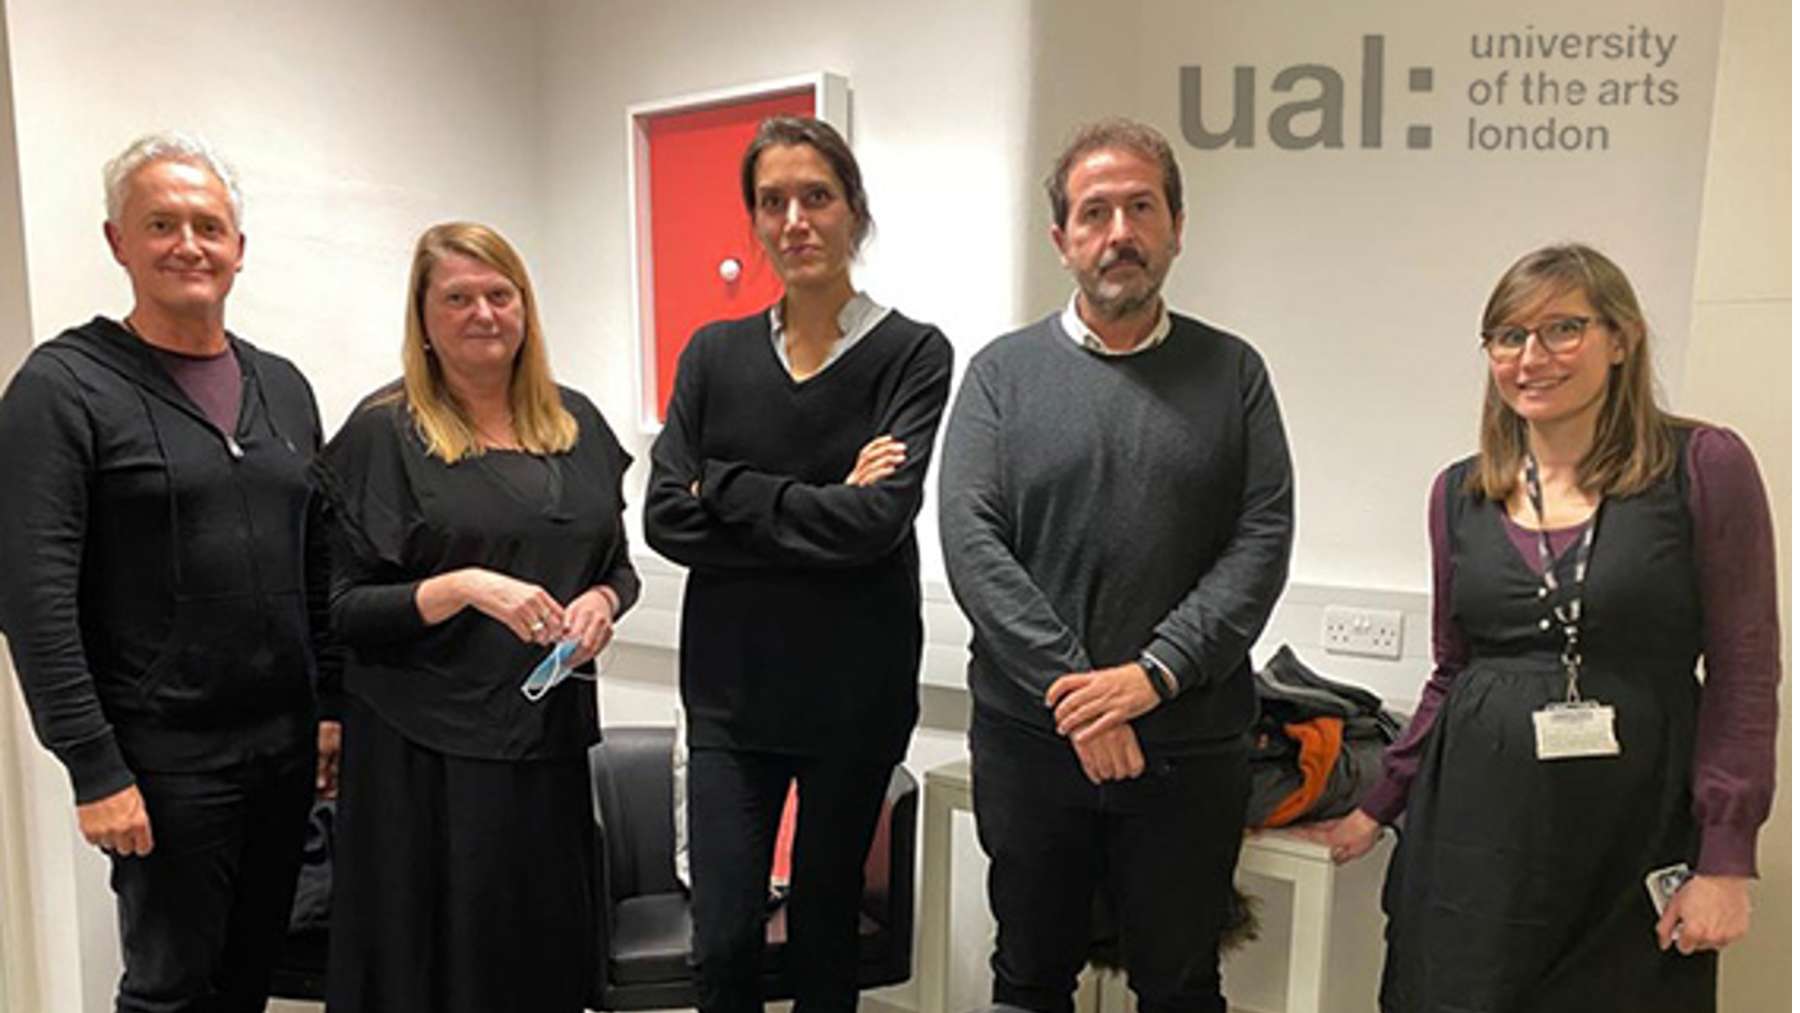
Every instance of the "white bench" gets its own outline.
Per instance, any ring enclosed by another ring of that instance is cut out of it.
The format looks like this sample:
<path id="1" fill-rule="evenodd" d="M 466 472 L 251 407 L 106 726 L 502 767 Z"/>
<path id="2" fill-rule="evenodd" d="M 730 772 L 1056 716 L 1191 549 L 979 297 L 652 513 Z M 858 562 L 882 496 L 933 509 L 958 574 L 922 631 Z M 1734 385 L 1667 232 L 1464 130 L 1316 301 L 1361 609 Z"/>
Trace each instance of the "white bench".
<path id="1" fill-rule="evenodd" d="M 1266 1013 L 1358 1013 L 1375 1010 L 1384 924 L 1378 908 L 1379 889 L 1391 843 L 1387 837 L 1373 853 L 1342 869 L 1331 863 L 1327 848 L 1280 830 L 1248 835 L 1239 859 L 1240 886 L 1252 895 L 1259 892 L 1256 876 L 1292 886 L 1292 907 L 1286 940 L 1285 981 L 1276 983 L 1286 1003 Z M 952 1013 L 949 994 L 952 815 L 956 810 L 973 811 L 968 760 L 958 760 L 926 771 L 924 788 L 922 897 L 920 910 L 919 1013 Z M 1226 962 L 1227 993 L 1269 992 L 1271 983 L 1255 979 L 1268 977 L 1269 954 L 1254 952 L 1265 945 L 1261 941 Z M 1121 976 L 1085 983 L 1077 1003 L 1082 1010 L 1115 1013 L 1133 1008 Z M 1234 1009 L 1254 1009 L 1234 1003 Z"/>

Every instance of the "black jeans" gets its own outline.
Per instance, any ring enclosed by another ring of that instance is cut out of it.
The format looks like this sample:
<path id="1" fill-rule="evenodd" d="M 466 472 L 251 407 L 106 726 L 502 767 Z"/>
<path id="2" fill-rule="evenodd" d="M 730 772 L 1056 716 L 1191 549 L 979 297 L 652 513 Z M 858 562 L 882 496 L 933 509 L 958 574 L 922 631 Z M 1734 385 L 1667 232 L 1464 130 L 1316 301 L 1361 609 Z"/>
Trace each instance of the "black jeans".
<path id="1" fill-rule="evenodd" d="M 759 1013 L 763 1008 L 761 981 L 771 860 L 780 814 L 791 778 L 798 781 L 798 803 L 789 898 L 786 903 L 786 964 L 797 1013 L 855 1010 L 859 913 L 864 865 L 894 764 L 885 762 L 698 748 L 690 752 L 688 772 L 690 857 L 692 873 L 693 950 L 701 1013 Z"/>
<path id="2" fill-rule="evenodd" d="M 155 846 L 148 856 L 112 857 L 111 883 L 118 905 L 124 967 L 115 1009 L 122 1013 L 249 1013 L 265 1009 L 271 972 L 286 935 L 306 821 L 314 792 L 315 758 L 309 747 L 280 757 L 197 773 L 137 772 L 137 785 L 144 798 Z"/>
<path id="3" fill-rule="evenodd" d="M 1247 746 L 1240 742 L 1201 755 L 1147 756 L 1145 772 L 1137 779 L 1094 785 L 1087 780 L 1070 745 L 978 713 L 971 729 L 973 796 L 979 841 L 990 859 L 989 900 L 999 928 L 993 961 L 993 1001 L 1049 1013 L 1072 1011 L 1072 994 L 1092 942 L 1095 892 L 1106 889 L 1118 924 L 1129 983 L 1145 1013 L 1227 1010 L 1220 989 L 1217 946 L 1227 916 L 1248 794 Z"/>

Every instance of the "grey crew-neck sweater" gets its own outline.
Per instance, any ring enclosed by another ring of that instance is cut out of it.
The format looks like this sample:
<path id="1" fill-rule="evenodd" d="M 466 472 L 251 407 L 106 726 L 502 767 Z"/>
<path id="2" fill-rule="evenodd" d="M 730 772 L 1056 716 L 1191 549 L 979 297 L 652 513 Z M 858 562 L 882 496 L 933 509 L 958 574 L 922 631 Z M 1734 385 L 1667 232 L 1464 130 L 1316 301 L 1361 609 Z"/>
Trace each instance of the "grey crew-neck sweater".
<path id="1" fill-rule="evenodd" d="M 1102 357 L 1075 344 L 1053 316 L 992 342 L 972 360 L 949 421 L 940 486 L 940 525 L 950 586 L 973 628 L 968 678 L 978 716 L 1008 720 L 1054 737 L 1054 721 L 1042 697 L 1060 675 L 1130 662 L 1147 650 L 1175 674 L 1180 693 L 1132 722 L 1147 755 L 1188 753 L 1224 744 L 1247 730 L 1255 710 L 1247 649 L 1260 633 L 1286 580 L 1293 526 L 1291 461 L 1275 397 L 1262 359 L 1246 342 L 1191 318 L 1174 315 L 1169 339 L 1152 349 L 1124 357 Z"/>

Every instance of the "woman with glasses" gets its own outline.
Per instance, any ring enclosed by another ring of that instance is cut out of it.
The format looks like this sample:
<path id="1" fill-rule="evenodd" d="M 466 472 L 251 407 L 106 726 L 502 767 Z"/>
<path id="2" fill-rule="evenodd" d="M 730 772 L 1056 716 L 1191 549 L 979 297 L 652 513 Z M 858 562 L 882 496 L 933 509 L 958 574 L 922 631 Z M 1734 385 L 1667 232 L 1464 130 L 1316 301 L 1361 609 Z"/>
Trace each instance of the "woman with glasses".
<path id="1" fill-rule="evenodd" d="M 781 300 L 762 313 L 703 326 L 681 355 L 665 427 L 654 444 L 645 537 L 660 553 L 689 567 L 682 618 L 680 680 L 688 731 L 688 812 L 698 1004 L 703 1013 L 762 1011 L 761 980 L 772 848 L 790 779 L 798 783 L 786 961 L 798 1013 L 855 1009 L 858 926 L 863 867 L 893 766 L 904 756 L 917 715 L 922 633 L 915 518 L 951 374 L 952 348 L 939 330 L 879 305 L 851 284 L 851 262 L 872 224 L 860 170 L 844 138 L 821 120 L 782 117 L 764 121 L 742 157 L 739 180 L 750 227 L 785 288 Z"/>
<path id="2" fill-rule="evenodd" d="M 334 1013 L 364 1011 L 579 1012 L 588 994 L 594 957 L 590 897 L 593 832 L 586 751 L 600 736 L 593 684 L 569 681 L 526 694 L 524 683 L 553 647 L 583 666 L 610 640 L 614 622 L 636 599 L 640 582 L 626 552 L 621 478 L 631 459 L 588 398 L 553 381 L 536 301 L 524 262 L 506 240 L 488 226 L 452 222 L 426 230 L 417 243 L 407 296 L 402 378 L 365 398 L 322 452 L 317 470 L 335 513 L 331 607 L 334 632 L 348 648 L 341 797 L 335 857 L 328 1007 Z"/>
<path id="3" fill-rule="evenodd" d="M 1405 812 L 1384 895 L 1389 944 L 1381 1000 L 1386 1011 L 1711 1011 L 1715 1005 L 1716 952 L 1747 931 L 1757 829 L 1769 814 L 1774 778 L 1779 633 L 1772 529 L 1762 482 L 1748 447 L 1728 430 L 1672 416 L 1655 405 L 1645 318 L 1622 270 L 1594 249 L 1574 244 L 1541 248 L 1518 261 L 1500 278 L 1482 318 L 1482 343 L 1489 370 L 1477 453 L 1440 473 L 1430 492 L 1435 666 L 1408 730 L 1386 755 L 1384 777 L 1354 812 L 1323 833 L 1338 862 L 1358 857 Z"/>

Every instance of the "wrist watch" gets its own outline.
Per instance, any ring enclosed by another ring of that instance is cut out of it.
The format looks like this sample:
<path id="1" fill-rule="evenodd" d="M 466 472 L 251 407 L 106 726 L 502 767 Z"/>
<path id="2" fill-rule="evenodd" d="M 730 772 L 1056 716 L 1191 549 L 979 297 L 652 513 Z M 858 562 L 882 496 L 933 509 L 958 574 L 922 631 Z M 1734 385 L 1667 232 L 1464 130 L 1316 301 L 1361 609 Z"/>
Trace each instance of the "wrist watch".
<path id="1" fill-rule="evenodd" d="M 1171 684 L 1172 680 L 1170 673 L 1151 655 L 1146 651 L 1139 656 L 1137 663 L 1144 671 L 1159 700 L 1164 703 L 1172 700 L 1176 694 L 1176 688 Z"/>

